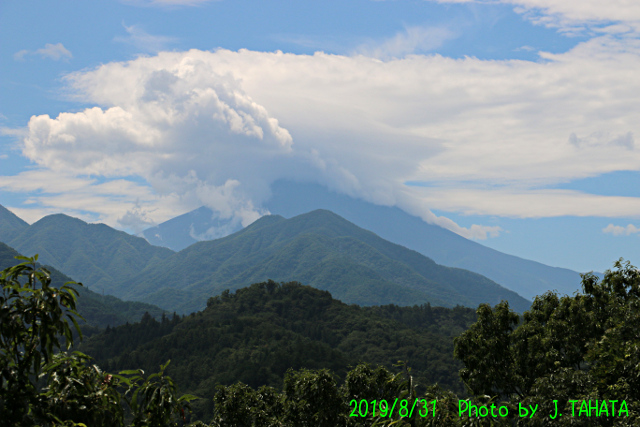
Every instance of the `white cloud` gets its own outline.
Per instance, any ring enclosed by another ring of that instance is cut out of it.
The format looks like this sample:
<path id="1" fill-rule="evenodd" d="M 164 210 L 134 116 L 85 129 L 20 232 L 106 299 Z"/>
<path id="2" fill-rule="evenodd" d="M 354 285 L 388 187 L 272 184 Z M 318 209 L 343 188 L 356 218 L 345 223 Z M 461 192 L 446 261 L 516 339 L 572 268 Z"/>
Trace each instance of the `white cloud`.
<path id="1" fill-rule="evenodd" d="M 44 48 L 41 48 L 34 51 L 24 50 L 19 51 L 14 54 L 14 59 L 18 61 L 24 60 L 26 55 L 38 55 L 43 58 L 51 59 L 57 61 L 63 59 L 67 60 L 73 57 L 71 52 L 67 49 L 66 49 L 62 43 L 52 44 L 47 43 Z"/>
<path id="2" fill-rule="evenodd" d="M 136 223 L 132 221 L 132 214 L 142 218 L 150 224 L 166 220 L 183 213 L 185 209 L 200 207 L 198 203 L 188 204 L 188 201 L 174 195 L 162 196 L 154 193 L 148 185 L 142 185 L 123 179 L 117 179 L 101 182 L 94 178 L 73 175 L 65 172 L 42 169 L 36 169 L 23 172 L 15 176 L 0 176 L 0 191 L 8 191 L 30 195 L 25 204 L 29 207 L 11 207 L 12 211 L 28 222 L 32 223 L 49 214 L 62 212 L 82 219 L 89 222 L 103 222 L 115 227 L 128 229 L 134 232 L 138 231 Z M 149 219 L 152 214 L 156 222 Z"/>
<path id="3" fill-rule="evenodd" d="M 610 172 L 639 170 L 640 156 L 634 137 L 640 134 L 640 81 L 635 77 L 640 66 L 640 41 L 600 36 L 562 54 L 542 54 L 542 61 L 485 61 L 474 58 L 453 59 L 435 55 L 416 55 L 385 61 L 360 55 L 346 56 L 318 53 L 311 55 L 222 50 L 210 51 L 167 52 L 122 63 L 112 63 L 68 76 L 67 82 L 81 100 L 97 107 L 52 118 L 45 115 L 31 117 L 23 142 L 23 154 L 49 173 L 69 173 L 125 182 L 136 176 L 150 185 L 128 188 L 126 201 L 116 210 L 115 190 L 92 202 L 91 209 L 117 224 L 139 199 L 147 220 L 159 222 L 181 205 L 184 211 L 206 204 L 232 220 L 246 224 L 265 212 L 261 208 L 272 182 L 283 177 L 318 182 L 340 192 L 383 205 L 393 205 L 468 237 L 480 239 L 498 235 L 500 228 L 474 225 L 464 229 L 445 217 L 434 215 L 429 209 L 517 217 L 540 217 L 566 215 L 635 216 L 640 212 L 640 198 L 602 196 L 547 189 L 543 187 Z M 70 193 L 50 198 L 41 193 L 42 203 L 71 206 L 99 183 L 88 183 L 75 200 Z M 428 183 L 424 188 L 404 185 L 408 181 Z M 99 206 L 106 196 L 108 209 Z"/>
<path id="4" fill-rule="evenodd" d="M 456 37 L 456 34 L 451 29 L 444 27 L 429 27 L 411 26 L 406 28 L 392 37 L 382 41 L 371 41 L 360 46 L 356 50 L 356 52 L 364 55 L 381 59 L 386 59 L 403 57 L 410 54 L 425 53 L 434 50 L 441 46 L 447 41 Z"/>
<path id="5" fill-rule="evenodd" d="M 39 202 L 60 208 L 98 212 L 100 218 L 111 224 L 135 228 L 139 224 L 168 219 L 160 213 L 152 211 L 152 205 L 166 203 L 165 199 L 180 202 L 183 209 L 192 209 L 206 203 L 225 217 L 235 217 L 245 226 L 266 212 L 252 204 L 252 196 L 269 190 L 261 180 L 280 164 L 285 169 L 292 150 L 292 137 L 265 109 L 245 94 L 233 78 L 219 74 L 209 64 L 185 54 L 178 62 L 165 67 L 149 67 L 134 61 L 128 64 L 112 64 L 120 68 L 122 80 L 116 85 L 107 84 L 102 95 L 86 93 L 94 102 L 103 95 L 100 106 L 73 113 L 63 113 L 54 119 L 46 115 L 32 117 L 28 126 L 28 134 L 23 140 L 23 154 L 42 168 L 25 176 L 0 178 L 0 185 L 12 191 L 39 191 L 46 194 L 39 197 Z M 72 85 L 82 87 L 86 84 L 95 90 L 93 73 L 79 73 L 69 78 Z M 135 185 L 127 179 L 133 176 L 141 177 L 152 186 L 157 195 L 151 194 L 150 187 Z M 78 176 L 107 178 L 107 182 L 101 184 Z M 113 71 L 108 65 L 95 72 Z M 60 174 L 61 179 L 51 179 L 48 174 Z M 129 67 L 144 66 L 131 74 Z M 117 194 L 125 194 L 124 200 L 117 200 Z M 118 205 L 118 211 L 108 210 Z M 77 176 L 68 176 L 70 170 Z"/>
<path id="6" fill-rule="evenodd" d="M 31 52 L 27 50 L 20 50 L 13 55 L 15 61 L 23 61 L 25 56 L 29 54 Z"/>
<path id="7" fill-rule="evenodd" d="M 636 234 L 640 234 L 640 228 L 637 227 L 629 223 L 626 227 L 619 226 L 615 226 L 612 224 L 610 224 L 602 230 L 605 233 L 610 233 L 616 236 Z"/>
<path id="8" fill-rule="evenodd" d="M 429 0 L 441 3 L 501 3 L 514 5 L 516 12 L 521 13 L 526 17 L 536 23 L 559 28 L 564 31 L 573 32 L 581 29 L 600 26 L 611 22 L 624 23 L 628 25 L 606 25 L 605 31 L 618 33 L 635 32 L 640 32 L 640 3 L 632 0 L 539 0 Z"/>
<path id="9" fill-rule="evenodd" d="M 127 26 L 123 24 L 128 36 L 118 36 L 114 37 L 114 41 L 128 44 L 142 51 L 152 53 L 156 53 L 166 48 L 177 41 L 176 38 L 158 35 L 151 35 L 138 26 L 136 25 Z"/>
<path id="10" fill-rule="evenodd" d="M 415 188 L 416 195 L 432 208 L 447 211 L 458 212 L 468 215 L 492 215 L 517 218 L 536 218 L 565 216 L 590 217 L 608 217 L 612 218 L 637 217 L 640 210 L 640 198 L 632 197 L 606 196 L 590 194 L 576 191 L 551 189 L 537 189 L 519 190 L 515 188 L 497 189 L 462 188 Z"/>

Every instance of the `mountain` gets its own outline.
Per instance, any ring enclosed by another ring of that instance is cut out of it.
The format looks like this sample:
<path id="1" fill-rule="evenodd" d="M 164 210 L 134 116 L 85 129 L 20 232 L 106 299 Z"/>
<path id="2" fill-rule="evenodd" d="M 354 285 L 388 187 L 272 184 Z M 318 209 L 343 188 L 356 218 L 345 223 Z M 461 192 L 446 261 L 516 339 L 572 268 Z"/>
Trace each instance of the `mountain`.
<path id="1" fill-rule="evenodd" d="M 71 277 L 96 289 L 114 295 L 118 296 L 118 286 L 149 264 L 167 258 L 174 252 L 169 249 L 153 246 L 143 238 L 132 236 L 103 224 L 88 224 L 81 220 L 62 214 L 56 214 L 45 217 L 25 228 L 7 243 L 19 252 L 28 256 L 39 254 L 39 260 L 44 264 L 53 266 Z"/>
<path id="2" fill-rule="evenodd" d="M 222 237 L 240 230 L 242 227 L 240 223 L 234 224 L 232 221 L 218 218 L 209 208 L 202 207 L 169 220 L 157 226 L 144 230 L 142 234 L 145 239 L 153 245 L 166 247 L 178 251 L 187 247 L 201 240 L 211 240 Z"/>
<path id="3" fill-rule="evenodd" d="M 444 228 L 430 224 L 395 207 L 380 206 L 333 192 L 317 184 L 278 181 L 272 187 L 272 196 L 264 206 L 272 213 L 289 218 L 317 209 L 324 209 L 332 211 L 360 227 L 370 230 L 385 239 L 417 251 L 443 265 L 466 269 L 480 274 L 513 291 L 530 300 L 549 290 L 556 290 L 561 293 L 571 295 L 580 288 L 581 279 L 579 273 L 568 269 L 553 267 L 500 252 L 464 238 Z M 176 251 L 181 250 L 193 243 L 194 239 L 180 241 L 178 237 L 185 229 L 184 223 L 171 220 L 153 228 L 158 236 L 173 236 L 171 242 L 166 245 Z M 196 217 L 210 218 L 213 214 L 207 207 L 198 209 L 198 215 L 190 216 L 186 214 L 181 217 L 194 219 L 187 222 L 189 227 L 198 227 Z"/>
<path id="4" fill-rule="evenodd" d="M 4 207 L 5 206 L 0 205 L 0 242 L 6 242 L 10 241 L 17 236 L 20 232 L 29 227 L 29 224 L 24 221 L 20 218 Z"/>
<path id="5" fill-rule="evenodd" d="M 92 327 L 104 329 L 108 326 L 116 326 L 131 322 L 139 321 L 147 311 L 154 318 L 160 318 L 165 311 L 153 305 L 140 302 L 126 302 L 112 296 L 106 296 L 95 293 L 84 286 L 75 286 L 79 293 L 77 304 L 77 311 L 84 317 L 85 322 L 79 321 L 81 326 L 87 325 Z M 0 270 L 19 264 L 21 261 L 14 259 L 19 253 L 5 244 L 0 242 Z M 73 280 L 54 268 L 46 266 L 51 274 L 52 285 L 59 288 L 64 284 Z"/>
<path id="6" fill-rule="evenodd" d="M 203 308 L 208 297 L 219 294 L 226 289 L 235 289 L 269 279 L 277 281 L 298 281 L 329 292 L 336 298 L 347 303 L 363 305 L 377 305 L 386 304 L 409 305 L 427 303 L 449 307 L 459 304 L 475 308 L 480 303 L 495 304 L 506 298 L 515 310 L 522 312 L 530 306 L 530 302 L 484 277 L 466 270 L 441 266 L 419 253 L 387 241 L 369 231 L 360 228 L 330 211 L 317 210 L 289 219 L 272 215 L 263 217 L 241 231 L 221 239 L 196 243 L 158 263 L 151 264 L 124 284 L 122 298 L 150 302 L 168 310 L 185 313 Z"/>
<path id="7" fill-rule="evenodd" d="M 460 236 L 439 226 L 428 224 L 419 218 L 408 214 L 396 207 L 388 207 L 376 205 L 332 192 L 319 185 L 280 181 L 273 185 L 271 198 L 266 207 L 272 212 L 288 217 L 319 208 L 330 210 L 361 227 L 372 231 L 385 239 L 417 251 L 443 265 L 465 269 L 478 273 L 515 292 L 527 299 L 531 300 L 549 290 L 556 290 L 562 294 L 572 295 L 575 291 L 580 290 L 581 278 L 578 272 L 567 269 L 548 266 L 540 263 L 500 252 Z"/>
<path id="8" fill-rule="evenodd" d="M 395 372 L 399 369 L 391 366 L 401 360 L 407 362 L 417 383 L 421 388 L 435 383 L 458 392 L 464 391 L 458 375 L 461 364 L 453 358 L 453 338 L 467 329 L 477 319 L 473 309 L 459 307 L 452 309 L 428 306 L 400 307 L 395 306 L 363 307 L 345 304 L 332 298 L 329 293 L 294 283 L 279 285 L 273 282 L 261 283 L 210 299 L 203 311 L 181 318 L 159 322 L 147 317 L 140 323 L 113 328 L 85 341 L 79 349 L 95 358 L 98 365 L 109 373 L 127 369 L 142 369 L 146 372 L 155 372 L 161 364 L 171 359 L 167 372 L 183 391 L 203 398 L 192 403 L 198 419 L 210 419 L 216 384 L 228 385 L 240 381 L 253 387 L 268 385 L 280 388 L 287 369 L 330 369 L 343 378 L 349 367 L 361 362 L 383 365 Z"/>

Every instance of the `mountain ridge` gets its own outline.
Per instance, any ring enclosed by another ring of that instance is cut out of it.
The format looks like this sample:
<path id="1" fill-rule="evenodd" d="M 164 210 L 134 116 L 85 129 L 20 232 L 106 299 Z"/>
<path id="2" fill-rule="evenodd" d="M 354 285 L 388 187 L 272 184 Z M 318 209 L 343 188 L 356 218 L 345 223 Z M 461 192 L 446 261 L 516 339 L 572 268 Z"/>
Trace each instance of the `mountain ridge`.
<path id="1" fill-rule="evenodd" d="M 264 216 L 241 231 L 221 239 L 196 243 L 164 260 L 161 264 L 149 265 L 123 287 L 129 290 L 123 297 L 134 300 L 144 298 L 162 307 L 161 298 L 168 288 L 191 294 L 192 305 L 179 307 L 164 306 L 165 309 L 185 312 L 202 308 L 193 302 L 213 294 L 269 279 L 277 281 L 299 281 L 317 288 L 330 291 L 335 298 L 350 303 L 369 305 L 388 304 L 408 305 L 430 302 L 434 305 L 453 306 L 457 304 L 475 306 L 481 302 L 496 304 L 502 299 L 509 299 L 519 312 L 529 307 L 529 301 L 478 274 L 459 269 L 441 266 L 419 253 L 387 241 L 369 231 L 358 227 L 330 211 L 317 210 L 288 219 L 280 217 Z M 394 299 L 380 300 L 381 293 Z M 182 272 L 177 282 L 170 279 Z M 482 290 L 475 291 L 476 286 Z"/>
<path id="2" fill-rule="evenodd" d="M 104 224 L 89 224 L 79 219 L 63 214 L 47 215 L 23 230 L 7 243 L 21 253 L 31 256 L 38 253 L 42 263 L 50 265 L 82 282 L 90 283 L 93 288 L 109 289 L 115 284 L 122 282 L 131 275 L 142 265 L 166 258 L 174 252 L 169 249 L 151 245 L 143 238 L 132 236 L 125 232 L 116 230 Z"/>
<path id="3" fill-rule="evenodd" d="M 362 228 L 369 230 L 387 240 L 414 250 L 442 265 L 465 269 L 481 274 L 530 300 L 550 290 L 556 290 L 560 293 L 570 295 L 580 290 L 581 277 L 579 273 L 566 268 L 549 266 L 539 262 L 504 253 L 467 239 L 441 227 L 427 223 L 420 218 L 406 213 L 397 207 L 380 206 L 331 191 L 321 185 L 280 180 L 271 186 L 272 195 L 263 206 L 270 212 L 289 218 L 317 209 L 328 209 Z M 177 218 L 189 218 L 186 214 L 154 227 L 155 232 L 161 234 L 175 225 Z M 199 209 L 199 215 L 213 215 L 213 211 L 203 207 Z M 191 223 L 178 225 L 182 228 L 188 228 Z M 183 247 L 173 247 L 174 251 L 184 249 Z"/>

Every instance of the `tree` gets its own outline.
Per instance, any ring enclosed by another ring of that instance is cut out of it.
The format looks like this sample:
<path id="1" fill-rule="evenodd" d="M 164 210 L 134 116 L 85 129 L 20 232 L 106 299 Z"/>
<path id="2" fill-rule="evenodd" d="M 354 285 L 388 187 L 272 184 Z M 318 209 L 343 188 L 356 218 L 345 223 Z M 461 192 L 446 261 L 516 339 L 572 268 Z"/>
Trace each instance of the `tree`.
<path id="1" fill-rule="evenodd" d="M 637 402 L 640 397 L 640 282 L 640 273 L 637 268 L 621 259 L 614 264 L 614 269 L 607 271 L 601 281 L 591 273 L 582 275 L 582 293 L 560 297 L 552 291 L 536 297 L 529 311 L 525 312 L 521 320 L 504 302 L 492 308 L 484 304 L 477 309 L 478 321 L 456 339 L 454 353 L 465 365 L 460 375 L 471 394 L 493 396 L 505 402 L 540 405 L 536 422 L 528 420 L 526 425 L 567 425 L 577 422 L 573 417 L 550 419 L 549 414 L 554 414 L 556 401 L 561 412 L 572 413 L 570 400 L 625 401 L 628 409 L 622 421 L 625 426 L 638 421 L 640 414 Z M 621 419 L 611 417 L 597 417 L 597 425 L 612 425 Z"/>
<path id="2" fill-rule="evenodd" d="M 164 371 L 169 362 L 162 366 L 159 373 L 144 377 L 143 371 L 121 372 L 118 376 L 103 372 L 97 365 L 89 365 L 90 357 L 80 352 L 69 353 L 74 341 L 70 322 L 81 339 L 82 335 L 76 318 L 82 318 L 76 311 L 76 300 L 78 293 L 71 285 L 83 286 L 71 281 L 58 288 L 51 286 L 51 275 L 47 269 L 37 267 L 37 255 L 32 258 L 15 257 L 23 262 L 0 273 L 2 289 L 0 296 L 0 413 L 3 426 L 123 426 L 125 417 L 121 401 L 127 403 L 133 418 L 133 427 L 151 426 L 155 427 L 176 426 L 185 420 L 185 410 L 195 397 L 188 395 L 177 398 L 177 387 Z"/>
<path id="3" fill-rule="evenodd" d="M 36 267 L 37 255 L 32 258 L 17 257 L 22 263 L 2 271 L 0 278 L 2 289 L 0 297 L 0 411 L 8 425 L 28 425 L 30 413 L 41 405 L 36 381 L 45 366 L 52 362 L 56 350 L 67 350 L 73 345 L 73 335 L 67 319 L 71 320 L 77 332 L 81 336 L 80 328 L 75 318 L 80 317 L 76 311 L 76 303 L 77 291 L 67 283 L 60 288 L 52 287 L 50 273 L 45 269 Z M 64 346 L 59 342 L 62 335 L 65 339 Z"/>

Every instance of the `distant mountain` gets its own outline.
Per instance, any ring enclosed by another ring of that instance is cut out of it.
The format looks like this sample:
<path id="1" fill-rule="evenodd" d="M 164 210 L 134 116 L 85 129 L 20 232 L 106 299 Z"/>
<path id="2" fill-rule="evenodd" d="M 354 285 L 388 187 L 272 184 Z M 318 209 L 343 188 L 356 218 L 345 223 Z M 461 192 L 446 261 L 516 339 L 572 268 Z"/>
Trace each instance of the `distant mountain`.
<path id="1" fill-rule="evenodd" d="M 175 380 L 182 392 L 192 393 L 203 398 L 192 402 L 198 419 L 211 419 L 216 384 L 229 385 L 240 381 L 253 387 L 268 385 L 280 388 L 287 369 L 330 369 L 343 379 L 350 366 L 363 362 L 385 366 L 395 372 L 399 369 L 391 366 L 401 360 L 407 362 L 420 389 L 435 383 L 457 392 L 464 392 L 458 373 L 461 363 L 453 358 L 453 338 L 468 328 L 476 319 L 474 310 L 460 307 L 448 309 L 423 305 L 419 307 L 362 307 L 345 304 L 332 298 L 329 293 L 294 283 L 279 285 L 272 282 L 256 284 L 210 300 L 205 310 L 180 319 L 157 322 L 145 317 L 140 323 L 112 329 L 85 341 L 79 349 L 95 358 L 97 364 L 108 372 L 135 368 L 154 373 L 162 363 L 171 360 L 167 373 Z"/>
<path id="2" fill-rule="evenodd" d="M 549 290 L 556 290 L 561 293 L 571 295 L 580 288 L 581 280 L 579 273 L 568 269 L 548 266 L 540 263 L 500 252 L 467 239 L 436 225 L 428 224 L 418 217 L 410 215 L 398 208 L 376 205 L 332 192 L 319 185 L 279 181 L 272 186 L 272 196 L 266 207 L 273 213 L 288 217 L 294 216 L 315 209 L 328 209 L 361 227 L 372 231 L 385 239 L 417 251 L 443 265 L 462 268 L 481 274 L 526 298 L 531 300 Z"/>
<path id="3" fill-rule="evenodd" d="M 121 325 L 127 322 L 138 322 L 146 311 L 155 318 L 160 318 L 164 311 L 156 306 L 140 302 L 126 302 L 112 296 L 106 296 L 95 293 L 85 286 L 77 286 L 79 293 L 77 305 L 78 312 L 84 317 L 85 321 L 79 324 L 101 328 Z M 23 261 L 14 259 L 19 253 L 5 244 L 0 242 L 0 270 L 16 265 Z M 60 287 L 65 283 L 73 280 L 51 266 L 46 267 L 50 272 L 53 286 Z"/>
<path id="4" fill-rule="evenodd" d="M 580 288 L 581 279 L 579 273 L 568 269 L 552 267 L 533 261 L 500 252 L 464 238 L 450 231 L 438 226 L 426 223 L 420 218 L 410 215 L 398 208 L 377 205 L 332 192 L 317 184 L 297 183 L 286 181 L 278 181 L 272 187 L 272 196 L 265 206 L 272 214 L 277 214 L 289 218 L 317 209 L 328 209 L 360 227 L 370 230 L 387 240 L 417 251 L 443 265 L 466 269 L 483 275 L 530 300 L 549 290 L 556 290 L 563 294 L 571 294 Z M 178 251 L 193 243 L 194 239 L 179 241 L 178 235 L 184 232 L 184 226 L 170 220 L 153 229 L 160 236 L 173 236 L 168 247 Z M 208 218 L 213 214 L 208 208 L 204 207 L 197 210 L 199 215 L 186 214 L 178 218 L 193 218 L 188 222 L 189 226 L 197 227 L 196 217 Z"/>
<path id="5" fill-rule="evenodd" d="M 449 307 L 459 304 L 475 308 L 480 303 L 496 304 L 505 298 L 515 310 L 523 312 L 531 303 L 515 293 L 478 274 L 465 270 L 441 266 L 419 253 L 387 241 L 368 231 L 358 227 L 335 214 L 325 210 L 317 210 L 287 220 L 280 216 L 264 216 L 243 230 L 221 239 L 196 243 L 158 263 L 151 264 L 137 275 L 130 278 L 122 288 L 126 292 L 120 295 L 126 299 L 147 301 L 169 310 L 185 313 L 203 308 L 207 299 L 227 289 L 235 289 L 269 279 L 277 281 L 298 281 L 329 292 L 336 298 L 344 302 L 362 305 L 377 305 L 386 304 L 409 305 L 427 303 Z"/>
<path id="6" fill-rule="evenodd" d="M 0 205 L 0 242 L 9 242 L 14 238 L 23 230 L 30 226 L 29 224 L 20 218 L 4 207 L 5 206 Z"/>
<path id="7" fill-rule="evenodd" d="M 220 238 L 238 231 L 242 228 L 241 224 L 231 222 L 233 221 L 218 218 L 213 211 L 206 207 L 202 207 L 169 220 L 154 227 L 144 230 L 142 234 L 147 241 L 153 245 L 166 247 L 176 251 L 183 249 L 199 241 Z"/>
<path id="8" fill-rule="evenodd" d="M 153 246 L 143 238 L 132 236 L 103 224 L 88 224 L 81 220 L 62 214 L 57 214 L 44 217 L 35 223 L 23 229 L 12 240 L 5 242 L 26 256 L 32 256 L 37 253 L 41 262 L 54 267 L 77 280 L 89 285 L 92 289 L 118 296 L 119 292 L 117 287 L 133 276 L 150 263 L 165 259 L 174 253 L 170 249 Z"/>

